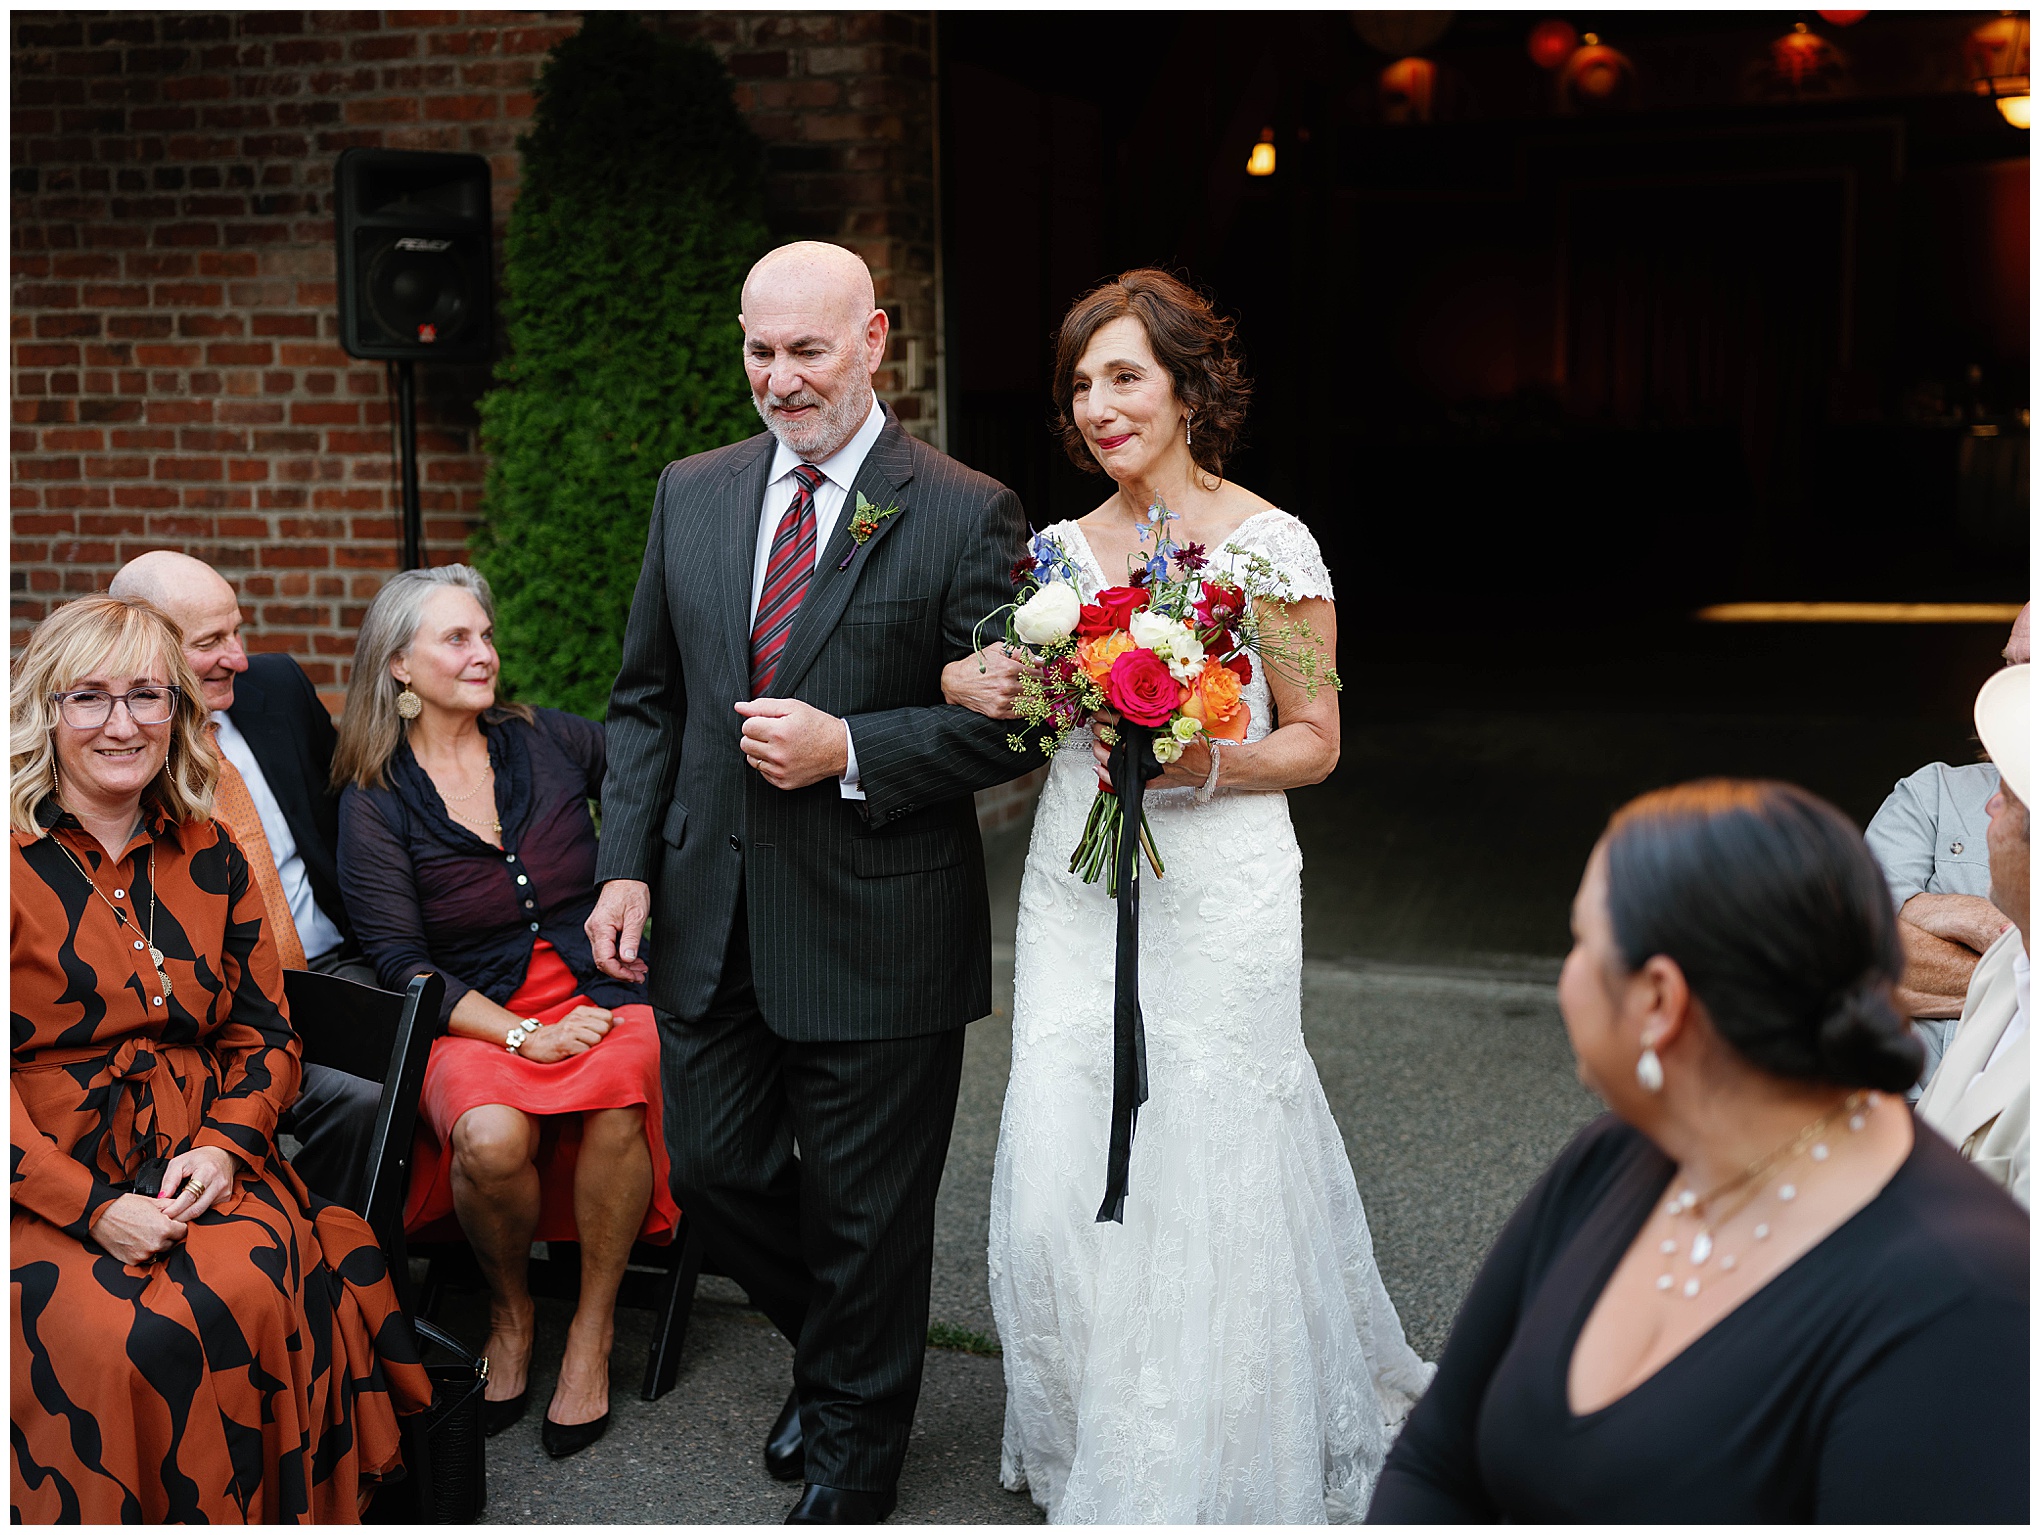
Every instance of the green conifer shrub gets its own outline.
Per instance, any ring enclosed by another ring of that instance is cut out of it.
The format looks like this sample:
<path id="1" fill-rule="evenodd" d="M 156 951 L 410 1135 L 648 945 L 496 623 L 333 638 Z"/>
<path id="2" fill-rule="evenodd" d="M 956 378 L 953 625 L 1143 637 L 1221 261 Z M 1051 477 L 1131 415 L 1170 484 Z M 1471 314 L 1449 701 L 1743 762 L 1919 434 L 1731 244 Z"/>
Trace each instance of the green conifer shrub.
<path id="1" fill-rule="evenodd" d="M 472 550 L 494 591 L 506 696 L 601 718 L 615 675 L 658 473 L 673 459 L 739 440 L 759 429 L 742 369 L 738 306 L 742 279 L 768 243 L 762 215 L 763 148 L 733 104 L 729 78 L 707 49 L 655 34 L 626 14 L 596 12 L 554 50 L 541 76 L 531 128 L 521 140 L 522 185 L 507 228 L 502 300 L 509 350 L 480 406 L 483 444 L 490 456 L 483 521 Z"/>

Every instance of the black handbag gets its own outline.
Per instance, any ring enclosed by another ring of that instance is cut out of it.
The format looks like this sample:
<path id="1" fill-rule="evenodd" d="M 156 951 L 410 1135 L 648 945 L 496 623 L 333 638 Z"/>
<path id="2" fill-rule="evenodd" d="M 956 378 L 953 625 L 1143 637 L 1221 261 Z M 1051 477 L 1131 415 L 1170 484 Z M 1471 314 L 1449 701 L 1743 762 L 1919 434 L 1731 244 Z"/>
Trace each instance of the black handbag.
<path id="1" fill-rule="evenodd" d="M 422 1445 L 422 1456 L 414 1452 L 415 1500 L 411 1518 L 431 1523 L 467 1523 L 479 1520 L 486 1502 L 486 1459 L 481 1407 L 488 1373 L 487 1357 L 475 1355 L 447 1332 L 422 1318 L 412 1322 L 423 1353 L 429 1350 L 452 1356 L 451 1362 L 424 1364 L 432 1386 L 432 1404 L 407 1427 L 407 1441 L 414 1446 Z"/>

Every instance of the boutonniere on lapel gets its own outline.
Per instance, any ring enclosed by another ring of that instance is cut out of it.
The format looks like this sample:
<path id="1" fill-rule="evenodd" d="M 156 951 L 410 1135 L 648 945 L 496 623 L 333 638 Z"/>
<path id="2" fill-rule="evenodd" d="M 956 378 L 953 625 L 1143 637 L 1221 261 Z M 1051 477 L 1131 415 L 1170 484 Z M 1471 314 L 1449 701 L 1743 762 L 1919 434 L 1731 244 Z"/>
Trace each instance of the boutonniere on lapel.
<path id="1" fill-rule="evenodd" d="M 849 531 L 854 546 L 837 568 L 839 572 L 848 568 L 860 548 L 876 534 L 882 522 L 898 515 L 902 508 L 896 504 L 881 508 L 870 501 L 859 491 L 855 498 L 855 509 L 849 525 Z"/>

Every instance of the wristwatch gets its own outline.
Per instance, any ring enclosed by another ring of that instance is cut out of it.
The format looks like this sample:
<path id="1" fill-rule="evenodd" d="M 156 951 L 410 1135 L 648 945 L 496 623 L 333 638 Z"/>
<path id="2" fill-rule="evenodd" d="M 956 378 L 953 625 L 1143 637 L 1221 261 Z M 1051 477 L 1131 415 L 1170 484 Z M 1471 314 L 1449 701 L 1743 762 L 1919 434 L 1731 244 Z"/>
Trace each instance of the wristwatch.
<path id="1" fill-rule="evenodd" d="M 505 1036 L 504 1047 L 509 1053 L 518 1054 L 522 1043 L 542 1027 L 534 1017 L 521 1020 L 512 1027 Z"/>

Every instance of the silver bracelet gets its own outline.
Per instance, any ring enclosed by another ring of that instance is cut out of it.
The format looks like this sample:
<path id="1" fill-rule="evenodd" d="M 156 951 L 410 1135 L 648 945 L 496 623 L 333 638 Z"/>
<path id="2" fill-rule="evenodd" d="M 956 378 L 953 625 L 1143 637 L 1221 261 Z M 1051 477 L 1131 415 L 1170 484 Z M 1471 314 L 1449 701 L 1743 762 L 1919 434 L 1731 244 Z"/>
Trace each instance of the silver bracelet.
<path id="1" fill-rule="evenodd" d="M 1220 753 L 1218 741 L 1214 738 L 1207 736 L 1206 740 L 1211 760 L 1210 766 L 1204 784 L 1196 790 L 1193 797 L 1195 803 L 1204 804 L 1210 801 L 1216 790 L 1220 772 Z"/>

